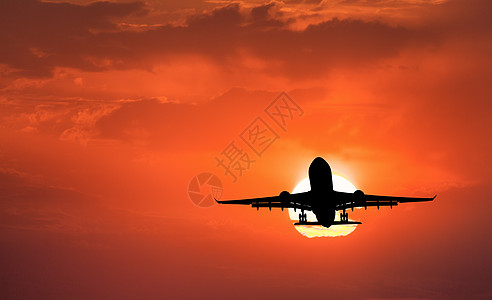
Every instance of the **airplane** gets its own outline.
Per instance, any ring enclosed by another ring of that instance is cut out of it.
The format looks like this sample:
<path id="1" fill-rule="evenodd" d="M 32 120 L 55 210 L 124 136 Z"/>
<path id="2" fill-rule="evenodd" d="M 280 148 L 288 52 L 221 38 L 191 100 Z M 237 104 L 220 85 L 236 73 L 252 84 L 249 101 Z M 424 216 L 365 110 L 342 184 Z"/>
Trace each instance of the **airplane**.
<path id="1" fill-rule="evenodd" d="M 401 197 L 370 195 L 364 194 L 361 190 L 357 190 L 353 193 L 334 191 L 333 188 L 332 173 L 329 165 L 322 157 L 316 157 L 309 166 L 308 174 L 311 186 L 311 190 L 303 193 L 291 194 L 287 191 L 283 191 L 277 196 L 235 200 L 224 200 L 220 201 L 215 199 L 218 204 L 227 204 L 250 205 L 257 208 L 257 211 L 260 207 L 277 208 L 291 208 L 300 210 L 299 219 L 294 225 L 320 225 L 327 228 L 333 225 L 362 224 L 361 222 L 349 220 L 348 217 L 347 209 L 361 208 L 374 207 L 389 206 L 391 208 L 401 203 L 433 201 L 436 196 L 429 198 Z M 316 215 L 317 222 L 308 221 L 305 211 L 311 211 Z M 336 211 L 341 211 L 340 216 L 340 220 L 335 220 Z"/>

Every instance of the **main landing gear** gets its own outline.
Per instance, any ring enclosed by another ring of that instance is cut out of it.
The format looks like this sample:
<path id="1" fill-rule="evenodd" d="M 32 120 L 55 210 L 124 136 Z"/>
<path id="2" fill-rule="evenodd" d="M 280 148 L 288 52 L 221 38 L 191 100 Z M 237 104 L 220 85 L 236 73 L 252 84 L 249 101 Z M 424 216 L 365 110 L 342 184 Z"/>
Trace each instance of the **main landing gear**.
<path id="1" fill-rule="evenodd" d="M 340 212 L 340 221 L 343 222 L 348 222 L 348 214 L 344 209 L 343 212 Z"/>
<path id="2" fill-rule="evenodd" d="M 304 222 L 307 222 L 307 215 L 304 211 L 303 209 L 299 215 L 299 221 L 300 223 Z"/>

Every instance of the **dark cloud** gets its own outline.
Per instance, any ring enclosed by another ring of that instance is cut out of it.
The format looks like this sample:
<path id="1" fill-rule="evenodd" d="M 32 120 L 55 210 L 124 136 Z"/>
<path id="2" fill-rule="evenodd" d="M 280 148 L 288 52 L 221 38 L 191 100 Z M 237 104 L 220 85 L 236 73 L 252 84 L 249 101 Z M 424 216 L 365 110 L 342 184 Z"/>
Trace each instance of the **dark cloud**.
<path id="1" fill-rule="evenodd" d="M 270 18 L 269 11 L 275 4 L 276 3 L 272 2 L 261 6 L 254 7 L 251 12 L 251 15 L 255 21 L 261 20 L 265 20 Z"/>
<path id="2" fill-rule="evenodd" d="M 258 58 L 268 64 L 273 60 L 277 69 L 270 68 L 272 73 L 294 78 L 316 76 L 335 66 L 362 65 L 395 55 L 414 36 L 408 29 L 392 27 L 384 23 L 334 19 L 310 26 L 304 31 L 294 31 L 288 28 L 289 21 L 282 20 L 277 14 L 272 13 L 275 2 L 253 8 L 245 15 L 238 4 L 233 4 L 189 17 L 185 26 L 167 25 L 139 31 L 124 31 L 119 29 L 116 21 L 131 15 L 145 12 L 145 7 L 139 2 L 125 4 L 98 2 L 85 6 L 63 3 L 47 3 L 31 0 L 5 2 L 0 13 L 2 29 L 0 33 L 3 45 L 0 62 L 17 70 L 23 76 L 50 76 L 56 67 L 70 67 L 88 71 L 95 71 L 119 69 L 151 69 L 155 64 L 172 60 L 176 55 L 189 54 L 203 55 L 220 63 L 240 62 L 245 52 Z"/>
<path id="3" fill-rule="evenodd" d="M 269 60 L 277 60 L 282 63 L 281 67 L 275 71 L 280 74 L 285 74 L 293 78 L 317 77 L 333 67 L 356 67 L 375 62 L 381 59 L 395 56 L 399 51 L 412 37 L 412 33 L 408 30 L 400 27 L 396 28 L 377 22 L 366 22 L 358 20 L 343 20 L 334 19 L 317 24 L 308 26 L 304 31 L 296 32 L 284 29 L 268 31 L 260 35 L 250 33 L 251 38 L 257 41 L 250 47 L 256 56 Z"/>
<path id="4" fill-rule="evenodd" d="M 267 4 L 254 7 L 251 11 L 250 16 L 252 20 L 251 26 L 259 27 L 259 28 L 264 30 L 273 28 L 277 27 L 281 28 L 286 26 L 286 22 L 292 21 L 290 20 L 285 21 L 283 17 L 283 13 L 278 10 L 279 5 L 275 2 L 271 2 Z"/>
<path id="5" fill-rule="evenodd" d="M 33 0 L 25 0 L 17 1 L 7 0 L 0 3 L 0 39 L 3 45 L 0 51 L 1 62 L 19 70 L 22 75 L 33 76 L 49 76 L 52 72 L 54 67 L 61 66 L 92 70 L 101 69 L 91 63 L 87 59 L 90 38 L 95 36 L 96 32 L 117 30 L 117 26 L 112 19 L 131 15 L 135 13 L 143 13 L 143 2 L 123 3 L 95 2 L 86 6 L 63 3 L 50 3 Z M 104 43 L 95 46 L 95 50 L 106 47 Z M 117 48 L 117 44 L 112 47 Z"/>

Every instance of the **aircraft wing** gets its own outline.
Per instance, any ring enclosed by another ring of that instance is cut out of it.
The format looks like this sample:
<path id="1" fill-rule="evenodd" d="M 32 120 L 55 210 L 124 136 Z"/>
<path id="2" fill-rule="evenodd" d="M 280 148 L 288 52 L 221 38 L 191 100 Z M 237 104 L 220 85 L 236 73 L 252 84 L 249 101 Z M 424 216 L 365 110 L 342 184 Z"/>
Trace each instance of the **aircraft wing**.
<path id="1" fill-rule="evenodd" d="M 230 200 L 221 200 L 223 201 L 216 200 L 217 203 L 222 204 L 250 205 L 258 209 L 261 207 L 268 207 L 271 211 L 271 208 L 281 208 L 282 210 L 285 208 L 292 208 L 306 210 L 311 210 L 312 207 L 309 195 L 310 192 L 299 193 L 295 194 L 291 194 L 287 192 L 282 192 L 280 195 L 276 196 L 257 198 L 246 199 Z"/>
<path id="2" fill-rule="evenodd" d="M 433 197 L 429 198 L 407 197 L 382 196 L 378 195 L 368 195 L 361 193 L 350 193 L 336 192 L 337 194 L 338 202 L 335 209 L 339 210 L 348 209 L 357 207 L 361 208 L 362 207 L 366 208 L 367 207 L 375 206 L 379 208 L 381 206 L 396 206 L 400 203 L 418 202 L 433 201 L 437 195 Z"/>

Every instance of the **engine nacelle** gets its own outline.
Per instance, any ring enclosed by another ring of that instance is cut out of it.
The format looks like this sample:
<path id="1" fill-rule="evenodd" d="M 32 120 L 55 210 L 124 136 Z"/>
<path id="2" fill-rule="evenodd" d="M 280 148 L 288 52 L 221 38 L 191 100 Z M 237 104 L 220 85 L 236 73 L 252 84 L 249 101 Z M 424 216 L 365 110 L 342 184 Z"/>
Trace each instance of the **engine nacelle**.
<path id="1" fill-rule="evenodd" d="M 290 195 L 291 194 L 287 191 L 282 191 L 279 195 L 280 199 L 283 200 L 287 200 Z"/>
<path id="2" fill-rule="evenodd" d="M 363 191 L 359 190 L 356 190 L 353 194 L 354 200 L 357 204 L 362 206 L 363 205 L 366 210 L 367 208 L 367 206 L 365 204 L 364 195 L 365 195 Z"/>
<path id="3" fill-rule="evenodd" d="M 357 190 L 353 193 L 355 198 L 358 199 L 362 199 L 364 195 L 365 195 L 363 191 L 359 190 Z"/>
<path id="4" fill-rule="evenodd" d="M 280 200 L 281 202 L 288 201 L 288 199 L 290 195 L 291 194 L 287 191 L 282 191 L 279 195 Z M 281 207 L 281 208 L 283 212 L 284 207 Z M 294 210 L 295 212 L 295 209 Z"/>

